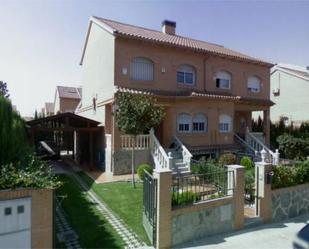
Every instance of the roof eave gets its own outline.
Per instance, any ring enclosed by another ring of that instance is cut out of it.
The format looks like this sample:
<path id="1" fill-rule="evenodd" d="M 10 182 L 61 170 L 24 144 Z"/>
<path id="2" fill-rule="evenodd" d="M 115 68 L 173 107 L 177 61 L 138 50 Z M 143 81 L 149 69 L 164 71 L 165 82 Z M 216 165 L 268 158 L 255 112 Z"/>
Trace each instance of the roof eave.
<path id="1" fill-rule="evenodd" d="M 111 34 L 114 35 L 114 34 L 116 30 L 115 30 L 106 24 L 100 21 L 97 17 L 93 16 L 91 16 L 89 20 L 88 28 L 87 30 L 85 42 L 83 48 L 81 59 L 79 63 L 80 67 L 83 63 L 84 57 L 86 50 L 87 45 L 88 43 L 90 32 L 93 23 L 94 23 L 105 30 L 106 31 Z"/>

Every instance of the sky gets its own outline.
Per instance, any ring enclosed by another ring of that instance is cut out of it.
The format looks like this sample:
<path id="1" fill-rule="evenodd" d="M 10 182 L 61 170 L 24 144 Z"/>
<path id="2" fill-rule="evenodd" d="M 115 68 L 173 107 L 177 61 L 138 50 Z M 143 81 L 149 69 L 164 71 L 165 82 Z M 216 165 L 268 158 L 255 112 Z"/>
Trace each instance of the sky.
<path id="1" fill-rule="evenodd" d="M 44 103 L 54 101 L 55 89 L 57 85 L 82 86 L 82 69 L 79 63 L 81 56 L 90 16 L 93 15 L 153 29 L 160 30 L 162 20 L 167 19 L 177 22 L 176 34 L 210 42 L 217 43 L 244 53 L 275 63 L 285 63 L 303 66 L 309 65 L 309 0 L 299 1 L 203 1 L 123 1 L 83 0 L 0 0 L 0 80 L 7 82 L 12 102 L 23 116 L 32 116 L 35 110 L 43 107 Z"/>

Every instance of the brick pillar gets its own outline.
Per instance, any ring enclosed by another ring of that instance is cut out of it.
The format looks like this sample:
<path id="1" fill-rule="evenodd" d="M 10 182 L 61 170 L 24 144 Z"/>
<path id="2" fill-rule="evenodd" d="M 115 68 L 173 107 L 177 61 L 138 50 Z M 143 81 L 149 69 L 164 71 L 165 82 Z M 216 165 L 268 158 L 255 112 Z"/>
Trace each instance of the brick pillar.
<path id="1" fill-rule="evenodd" d="M 171 246 L 172 237 L 171 232 L 172 228 L 171 223 L 172 223 L 171 208 L 171 195 L 172 173 L 170 170 L 166 170 L 162 171 L 154 171 L 153 175 L 157 180 L 157 229 L 156 244 L 156 248 L 170 248 Z"/>
<path id="2" fill-rule="evenodd" d="M 237 165 L 228 165 L 228 188 L 234 187 L 233 195 L 234 199 L 234 227 L 235 229 L 239 229 L 243 228 L 244 224 L 244 199 L 245 177 L 245 171 L 243 166 Z"/>
<path id="3" fill-rule="evenodd" d="M 267 182 L 267 175 L 272 172 L 272 164 L 264 162 L 258 162 L 254 165 L 256 165 L 255 170 L 255 175 L 257 194 L 256 200 L 257 206 L 257 215 L 262 218 L 263 222 L 267 223 L 271 222 L 272 218 L 272 199 L 271 188 L 271 184 Z"/>

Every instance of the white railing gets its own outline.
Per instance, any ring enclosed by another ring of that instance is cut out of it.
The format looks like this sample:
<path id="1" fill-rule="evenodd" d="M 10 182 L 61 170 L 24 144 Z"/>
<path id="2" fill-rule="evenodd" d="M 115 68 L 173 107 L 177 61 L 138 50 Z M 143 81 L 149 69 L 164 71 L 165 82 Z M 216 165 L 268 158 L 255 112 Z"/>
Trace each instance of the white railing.
<path id="1" fill-rule="evenodd" d="M 192 155 L 185 145 L 182 143 L 180 139 L 176 136 L 173 137 L 175 142 L 179 148 L 181 148 L 182 155 L 183 159 L 183 162 L 188 169 L 189 172 L 190 170 L 190 168 Z"/>
<path id="2" fill-rule="evenodd" d="M 156 169 L 156 170 L 160 171 L 165 170 L 172 170 L 173 163 L 173 159 L 170 153 L 168 155 L 166 152 L 163 148 L 158 140 L 155 135 L 153 129 L 150 130 L 149 139 L 150 137 L 149 142 L 151 154 L 153 157 Z"/>
<path id="3" fill-rule="evenodd" d="M 146 134 L 147 135 L 135 135 L 137 136 L 129 135 L 121 135 L 121 149 L 126 150 L 130 150 L 134 147 L 136 150 L 140 150 L 149 149 L 150 147 L 150 135 Z"/>
<path id="4" fill-rule="evenodd" d="M 279 163 L 279 159 L 280 155 L 278 151 L 274 152 L 267 147 L 262 141 L 253 135 L 248 131 L 246 133 L 245 139 L 248 144 L 256 151 L 260 154 L 263 149 L 266 153 L 265 157 L 267 161 L 271 162 L 274 165 L 278 165 Z"/>

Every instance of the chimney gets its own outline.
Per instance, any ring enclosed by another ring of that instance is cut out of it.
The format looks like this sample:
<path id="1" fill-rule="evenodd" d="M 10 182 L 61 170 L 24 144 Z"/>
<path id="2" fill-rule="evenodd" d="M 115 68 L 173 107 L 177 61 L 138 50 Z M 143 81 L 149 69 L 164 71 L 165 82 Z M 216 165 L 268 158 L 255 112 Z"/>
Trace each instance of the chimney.
<path id="1" fill-rule="evenodd" d="M 164 20 L 162 23 L 162 32 L 166 34 L 173 35 L 175 35 L 176 27 L 176 22 L 167 20 Z"/>

